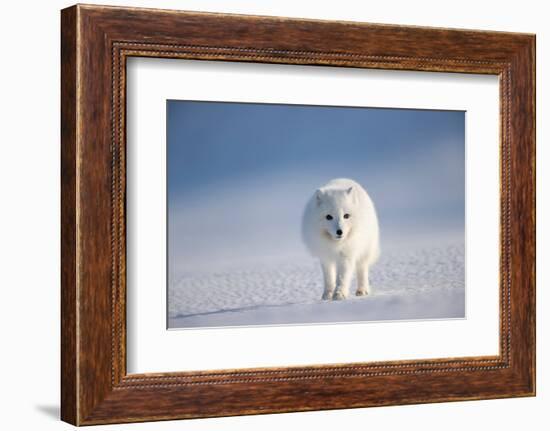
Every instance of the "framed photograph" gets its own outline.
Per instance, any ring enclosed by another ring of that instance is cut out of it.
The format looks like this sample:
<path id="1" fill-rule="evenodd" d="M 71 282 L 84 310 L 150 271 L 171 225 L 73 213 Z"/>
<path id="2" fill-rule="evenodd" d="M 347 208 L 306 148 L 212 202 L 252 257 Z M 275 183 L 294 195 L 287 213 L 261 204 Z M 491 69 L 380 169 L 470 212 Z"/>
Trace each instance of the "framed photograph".
<path id="1" fill-rule="evenodd" d="M 83 425 L 528 396 L 535 396 L 535 35 L 524 34 L 81 5 L 61 11 L 62 87 L 62 352 L 61 413 L 63 421 Z"/>

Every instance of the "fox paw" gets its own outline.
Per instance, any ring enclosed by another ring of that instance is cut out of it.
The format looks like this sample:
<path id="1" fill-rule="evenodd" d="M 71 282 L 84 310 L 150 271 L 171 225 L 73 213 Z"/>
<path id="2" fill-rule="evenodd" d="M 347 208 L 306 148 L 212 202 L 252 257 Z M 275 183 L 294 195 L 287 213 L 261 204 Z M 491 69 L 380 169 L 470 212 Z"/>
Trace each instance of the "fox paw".
<path id="1" fill-rule="evenodd" d="M 322 300 L 331 300 L 333 296 L 333 291 L 325 291 L 322 296 Z"/>
<path id="2" fill-rule="evenodd" d="M 342 300 L 346 299 L 346 295 L 342 292 L 340 291 L 336 291 L 333 296 L 332 299 L 335 300 Z"/>

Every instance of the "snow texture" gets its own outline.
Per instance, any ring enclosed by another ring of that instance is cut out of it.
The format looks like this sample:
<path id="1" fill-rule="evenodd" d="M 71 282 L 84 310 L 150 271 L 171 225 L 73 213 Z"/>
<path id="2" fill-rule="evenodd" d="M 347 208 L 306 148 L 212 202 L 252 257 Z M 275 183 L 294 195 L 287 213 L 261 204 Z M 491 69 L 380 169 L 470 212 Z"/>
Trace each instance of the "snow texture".
<path id="1" fill-rule="evenodd" d="M 350 298 L 342 301 L 321 301 L 323 287 L 320 267 L 316 260 L 305 255 L 288 258 L 251 259 L 237 263 L 228 264 L 225 268 L 214 271 L 199 269 L 173 277 L 169 284 L 169 328 L 186 328 L 255 325 L 266 325 L 424 319 L 465 318 L 465 287 L 464 242 L 455 240 L 447 243 L 435 245 L 423 244 L 418 247 L 401 247 L 382 253 L 380 260 L 371 270 L 371 294 L 366 297 L 355 297 L 353 284 Z"/>

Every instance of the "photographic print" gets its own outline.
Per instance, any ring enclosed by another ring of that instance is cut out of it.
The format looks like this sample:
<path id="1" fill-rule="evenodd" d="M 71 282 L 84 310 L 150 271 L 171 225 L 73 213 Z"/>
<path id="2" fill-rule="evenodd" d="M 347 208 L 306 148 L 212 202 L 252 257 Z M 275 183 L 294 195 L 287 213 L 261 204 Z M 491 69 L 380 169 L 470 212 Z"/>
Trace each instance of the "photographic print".
<path id="1" fill-rule="evenodd" d="M 167 100 L 167 167 L 168 329 L 300 324 L 318 324 L 427 319 L 465 319 L 465 112 L 439 110 Z"/>

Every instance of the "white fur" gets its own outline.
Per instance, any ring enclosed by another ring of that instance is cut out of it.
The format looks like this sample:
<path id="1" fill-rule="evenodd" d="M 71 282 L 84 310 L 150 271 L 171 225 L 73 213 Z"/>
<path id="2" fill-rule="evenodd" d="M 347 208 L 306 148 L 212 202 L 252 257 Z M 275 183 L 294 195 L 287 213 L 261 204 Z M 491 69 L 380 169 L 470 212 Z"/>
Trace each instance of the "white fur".
<path id="1" fill-rule="evenodd" d="M 369 268 L 378 258 L 380 253 L 378 221 L 374 205 L 364 188 L 355 181 L 348 179 L 333 179 L 317 190 L 307 203 L 302 220 L 302 232 L 304 241 L 311 253 L 320 259 L 324 278 L 324 287 L 323 300 L 348 298 L 350 285 L 355 272 L 357 277 L 357 288 L 356 295 L 363 296 L 369 294 Z M 333 220 L 327 220 L 327 215 L 331 216 Z M 343 217 L 349 213 L 349 218 Z"/>

